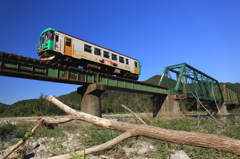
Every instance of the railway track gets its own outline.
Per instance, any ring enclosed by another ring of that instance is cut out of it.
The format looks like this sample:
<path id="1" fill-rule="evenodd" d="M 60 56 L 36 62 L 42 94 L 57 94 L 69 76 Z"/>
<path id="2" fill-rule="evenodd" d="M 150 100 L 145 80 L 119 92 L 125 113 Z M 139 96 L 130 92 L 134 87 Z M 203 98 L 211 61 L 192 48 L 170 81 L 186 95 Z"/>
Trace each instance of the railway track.
<path id="1" fill-rule="evenodd" d="M 44 66 L 50 66 L 59 68 L 64 69 L 80 72 L 94 75 L 98 76 L 99 75 L 107 77 L 110 77 L 114 79 L 120 79 L 126 81 L 142 84 L 146 85 L 151 86 L 157 87 L 165 89 L 169 89 L 169 88 L 152 84 L 144 82 L 132 80 L 132 79 L 125 78 L 108 74 L 90 70 L 85 70 L 87 69 L 72 67 L 74 66 L 61 65 L 57 63 L 48 61 L 35 59 L 30 57 L 26 57 L 19 55 L 14 54 L 12 53 L 8 53 L 1 51 L 0 54 L 0 59 L 2 58 L 7 61 L 11 62 L 18 61 L 22 61 L 19 63 L 24 65 L 29 64 L 37 64 L 39 68 L 44 68 Z M 0 74 L 5 75 L 10 74 L 13 72 L 11 71 L 5 70 L 1 72 L 1 68 L 0 70 Z M 29 67 L 29 71 L 28 68 L 17 68 L 23 71 L 27 71 L 31 72 L 32 71 Z M 2 67 L 11 69 L 13 67 L 9 66 L 1 66 L 1 60 L 0 62 L 0 68 Z M 41 74 L 42 72 L 43 76 L 45 72 L 38 71 L 40 72 L 37 73 Z M 38 70 L 33 70 L 36 71 Z"/>

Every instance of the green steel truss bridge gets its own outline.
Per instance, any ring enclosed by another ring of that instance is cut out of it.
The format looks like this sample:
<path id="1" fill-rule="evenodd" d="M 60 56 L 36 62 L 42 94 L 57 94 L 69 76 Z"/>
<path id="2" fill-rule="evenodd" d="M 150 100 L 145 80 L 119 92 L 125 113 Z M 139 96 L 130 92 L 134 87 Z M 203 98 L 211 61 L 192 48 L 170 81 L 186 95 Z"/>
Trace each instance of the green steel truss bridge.
<path id="1" fill-rule="evenodd" d="M 171 66 L 165 68 L 158 85 L 163 86 L 170 88 L 169 93 L 171 94 L 171 98 L 176 99 L 194 98 L 197 97 L 200 99 L 205 100 L 221 102 L 225 102 L 227 104 L 237 104 L 239 103 L 238 99 L 237 92 L 229 88 L 224 85 L 220 85 L 217 80 L 211 77 L 191 66 L 185 63 L 175 65 Z"/>
<path id="2" fill-rule="evenodd" d="M 229 104 L 238 104 L 237 92 L 228 88 L 225 86 L 220 86 L 217 80 L 192 67 L 185 63 L 177 65 L 166 67 L 160 80 L 157 86 L 152 84 L 127 79 L 87 70 L 66 66 L 59 66 L 54 63 L 39 60 L 31 58 L 13 54 L 2 52 L 0 52 L 0 75 L 5 76 L 39 80 L 63 83 L 75 84 L 79 85 L 94 84 L 102 84 L 106 85 L 108 90 L 116 90 L 125 91 L 148 94 L 155 95 L 171 95 L 172 98 L 178 99 L 189 98 L 193 98 L 193 94 L 198 96 L 201 99 L 213 101 L 223 102 L 224 101 Z M 169 76 L 171 71 L 176 74 L 176 80 L 171 79 Z"/>

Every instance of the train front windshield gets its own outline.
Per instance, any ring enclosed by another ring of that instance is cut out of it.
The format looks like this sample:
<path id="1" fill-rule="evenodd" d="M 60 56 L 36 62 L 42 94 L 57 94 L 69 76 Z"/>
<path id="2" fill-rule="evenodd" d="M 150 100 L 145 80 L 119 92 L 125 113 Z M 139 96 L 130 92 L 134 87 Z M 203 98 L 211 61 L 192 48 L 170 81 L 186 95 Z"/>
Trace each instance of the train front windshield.
<path id="1" fill-rule="evenodd" d="M 48 31 L 43 33 L 42 33 L 39 39 L 39 51 L 42 51 L 46 48 L 48 48 L 49 42 L 49 40 L 54 40 L 54 32 L 51 30 Z"/>

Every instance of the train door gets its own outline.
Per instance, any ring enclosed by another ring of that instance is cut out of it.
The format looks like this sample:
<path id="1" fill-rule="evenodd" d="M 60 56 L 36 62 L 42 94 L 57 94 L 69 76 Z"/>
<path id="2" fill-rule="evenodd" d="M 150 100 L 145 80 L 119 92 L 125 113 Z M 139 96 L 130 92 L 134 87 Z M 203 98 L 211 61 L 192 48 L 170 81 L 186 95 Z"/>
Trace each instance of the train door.
<path id="1" fill-rule="evenodd" d="M 72 39 L 65 37 L 64 42 L 64 54 L 70 56 L 72 56 L 72 52 L 73 50 L 72 45 L 73 47 L 72 40 Z"/>
<path id="2" fill-rule="evenodd" d="M 136 60 L 134 63 L 135 68 L 134 66 L 134 73 L 137 74 L 138 74 L 138 62 Z"/>

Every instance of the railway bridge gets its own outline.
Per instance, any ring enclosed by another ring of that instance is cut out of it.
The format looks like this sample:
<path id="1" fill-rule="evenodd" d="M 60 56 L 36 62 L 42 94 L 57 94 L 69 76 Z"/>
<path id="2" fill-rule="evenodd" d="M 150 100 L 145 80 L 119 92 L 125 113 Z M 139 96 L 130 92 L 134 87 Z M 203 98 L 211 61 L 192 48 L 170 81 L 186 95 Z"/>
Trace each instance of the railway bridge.
<path id="1" fill-rule="evenodd" d="M 49 62 L 4 52 L 0 52 L 0 75 L 5 76 L 22 78 L 46 81 L 64 83 L 82 85 L 82 86 L 78 88 L 78 93 L 82 96 L 81 111 L 101 117 L 101 107 L 100 96 L 107 90 L 114 90 L 148 94 L 152 95 L 153 109 L 153 117 L 180 117 L 180 109 L 177 100 L 185 98 L 191 98 L 195 95 L 198 95 L 199 99 L 214 101 L 218 103 L 224 103 L 226 108 L 226 104 L 238 104 L 237 92 L 228 88 L 225 86 L 220 87 L 218 81 L 190 66 L 186 64 L 182 64 L 166 67 L 163 73 L 162 77 L 157 85 L 136 81 L 92 71 L 66 66 L 59 66 L 54 63 Z M 177 79 L 173 85 L 167 85 L 165 84 L 175 81 L 168 77 L 170 71 L 176 73 Z M 193 82 L 188 82 L 190 80 Z"/>

